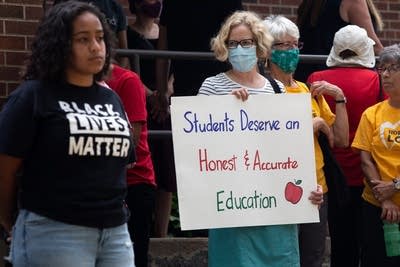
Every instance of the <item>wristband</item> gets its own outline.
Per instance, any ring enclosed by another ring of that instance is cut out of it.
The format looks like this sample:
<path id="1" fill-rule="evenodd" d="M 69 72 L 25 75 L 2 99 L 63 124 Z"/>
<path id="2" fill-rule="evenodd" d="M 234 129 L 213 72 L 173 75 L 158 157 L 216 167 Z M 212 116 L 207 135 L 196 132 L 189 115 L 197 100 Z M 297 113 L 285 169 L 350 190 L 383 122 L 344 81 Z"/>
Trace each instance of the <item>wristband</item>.
<path id="1" fill-rule="evenodd" d="M 338 104 L 342 103 L 346 104 L 347 102 L 347 100 L 344 96 L 344 98 L 339 100 L 335 100 L 335 103 Z"/>
<path id="2" fill-rule="evenodd" d="M 394 186 L 396 190 L 400 190 L 400 180 L 398 178 L 394 178 L 396 179 L 393 179 Z"/>

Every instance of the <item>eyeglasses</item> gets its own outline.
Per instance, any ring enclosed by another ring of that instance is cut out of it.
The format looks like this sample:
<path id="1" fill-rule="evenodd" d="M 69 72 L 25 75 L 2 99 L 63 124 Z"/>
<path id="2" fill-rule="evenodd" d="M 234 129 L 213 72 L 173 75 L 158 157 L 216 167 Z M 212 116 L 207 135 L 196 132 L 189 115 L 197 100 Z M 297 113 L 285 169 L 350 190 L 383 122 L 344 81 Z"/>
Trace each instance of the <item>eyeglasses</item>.
<path id="1" fill-rule="evenodd" d="M 296 48 L 300 50 L 303 48 L 304 43 L 302 42 L 277 42 L 279 43 L 275 43 L 271 46 L 276 47 L 277 47 L 282 50 L 288 50 L 292 48 Z"/>
<path id="2" fill-rule="evenodd" d="M 393 74 L 395 72 L 400 71 L 400 66 L 396 64 L 392 64 L 394 65 L 385 66 L 381 66 L 377 68 L 378 73 L 382 75 L 386 70 L 389 74 Z"/>
<path id="3" fill-rule="evenodd" d="M 239 41 L 233 40 L 228 40 L 227 43 L 228 48 L 231 49 L 237 48 L 238 44 L 239 46 L 239 43 L 242 48 L 249 48 L 253 46 L 254 44 L 254 40 L 252 39 L 244 39 Z"/>

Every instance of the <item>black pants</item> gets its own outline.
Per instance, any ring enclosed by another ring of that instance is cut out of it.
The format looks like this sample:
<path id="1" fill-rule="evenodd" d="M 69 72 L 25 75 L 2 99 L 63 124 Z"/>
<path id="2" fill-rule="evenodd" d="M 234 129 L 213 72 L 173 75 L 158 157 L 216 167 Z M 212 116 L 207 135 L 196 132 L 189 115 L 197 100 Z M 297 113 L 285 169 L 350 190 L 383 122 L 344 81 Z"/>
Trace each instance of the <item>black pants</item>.
<path id="1" fill-rule="evenodd" d="M 324 258 L 325 248 L 325 244 L 327 233 L 327 209 L 328 201 L 327 194 L 324 194 L 324 201 L 321 206 L 319 211 L 320 223 L 315 223 L 299 224 L 299 241 L 300 259 L 301 267 L 322 267 L 323 262 Z"/>
<path id="2" fill-rule="evenodd" d="M 131 213 L 131 216 L 128 222 L 128 227 L 131 238 L 133 242 L 135 261 L 135 267 L 148 267 L 148 252 L 153 210 L 154 210 L 155 188 L 153 185 L 145 184 L 129 185 L 126 201 L 127 204 Z"/>
<path id="3" fill-rule="evenodd" d="M 336 203 L 332 201 L 329 202 L 328 209 L 328 222 L 331 241 L 331 267 L 359 267 L 360 255 L 362 220 L 361 218 L 362 202 L 361 194 L 362 196 L 363 186 L 354 186 L 349 187 L 350 195 L 350 199 L 344 206 L 338 207 Z"/>
<path id="4" fill-rule="evenodd" d="M 381 208 L 373 205 L 363 200 L 362 207 L 363 228 L 362 229 L 362 248 L 361 267 L 400 267 L 400 256 L 392 257 L 387 257 L 386 254 L 384 238 L 383 227 L 383 223 L 380 217 L 381 215 Z"/>

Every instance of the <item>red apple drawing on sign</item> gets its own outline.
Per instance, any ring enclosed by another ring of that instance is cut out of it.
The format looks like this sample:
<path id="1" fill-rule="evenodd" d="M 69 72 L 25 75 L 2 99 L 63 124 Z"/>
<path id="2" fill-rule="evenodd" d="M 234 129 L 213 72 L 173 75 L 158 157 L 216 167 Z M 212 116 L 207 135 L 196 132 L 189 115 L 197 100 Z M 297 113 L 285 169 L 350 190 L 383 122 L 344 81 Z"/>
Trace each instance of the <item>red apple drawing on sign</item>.
<path id="1" fill-rule="evenodd" d="M 292 203 L 293 204 L 297 204 L 300 200 L 302 196 L 303 192 L 303 191 L 302 187 L 298 186 L 300 185 L 302 181 L 300 180 L 294 180 L 295 183 L 291 182 L 289 182 L 286 184 L 285 191 L 285 197 L 287 201 Z"/>

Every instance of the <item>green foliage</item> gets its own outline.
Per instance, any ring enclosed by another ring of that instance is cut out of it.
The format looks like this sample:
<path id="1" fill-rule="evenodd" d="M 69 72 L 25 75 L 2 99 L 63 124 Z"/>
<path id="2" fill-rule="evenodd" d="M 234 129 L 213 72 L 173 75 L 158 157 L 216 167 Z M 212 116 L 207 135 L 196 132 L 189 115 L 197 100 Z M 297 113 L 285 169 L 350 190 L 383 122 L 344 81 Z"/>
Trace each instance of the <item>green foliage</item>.
<path id="1" fill-rule="evenodd" d="M 175 193 L 173 193 L 172 200 L 171 211 L 169 223 L 169 232 L 174 236 L 176 236 L 180 232 L 180 224 L 179 211 L 177 194 Z"/>

